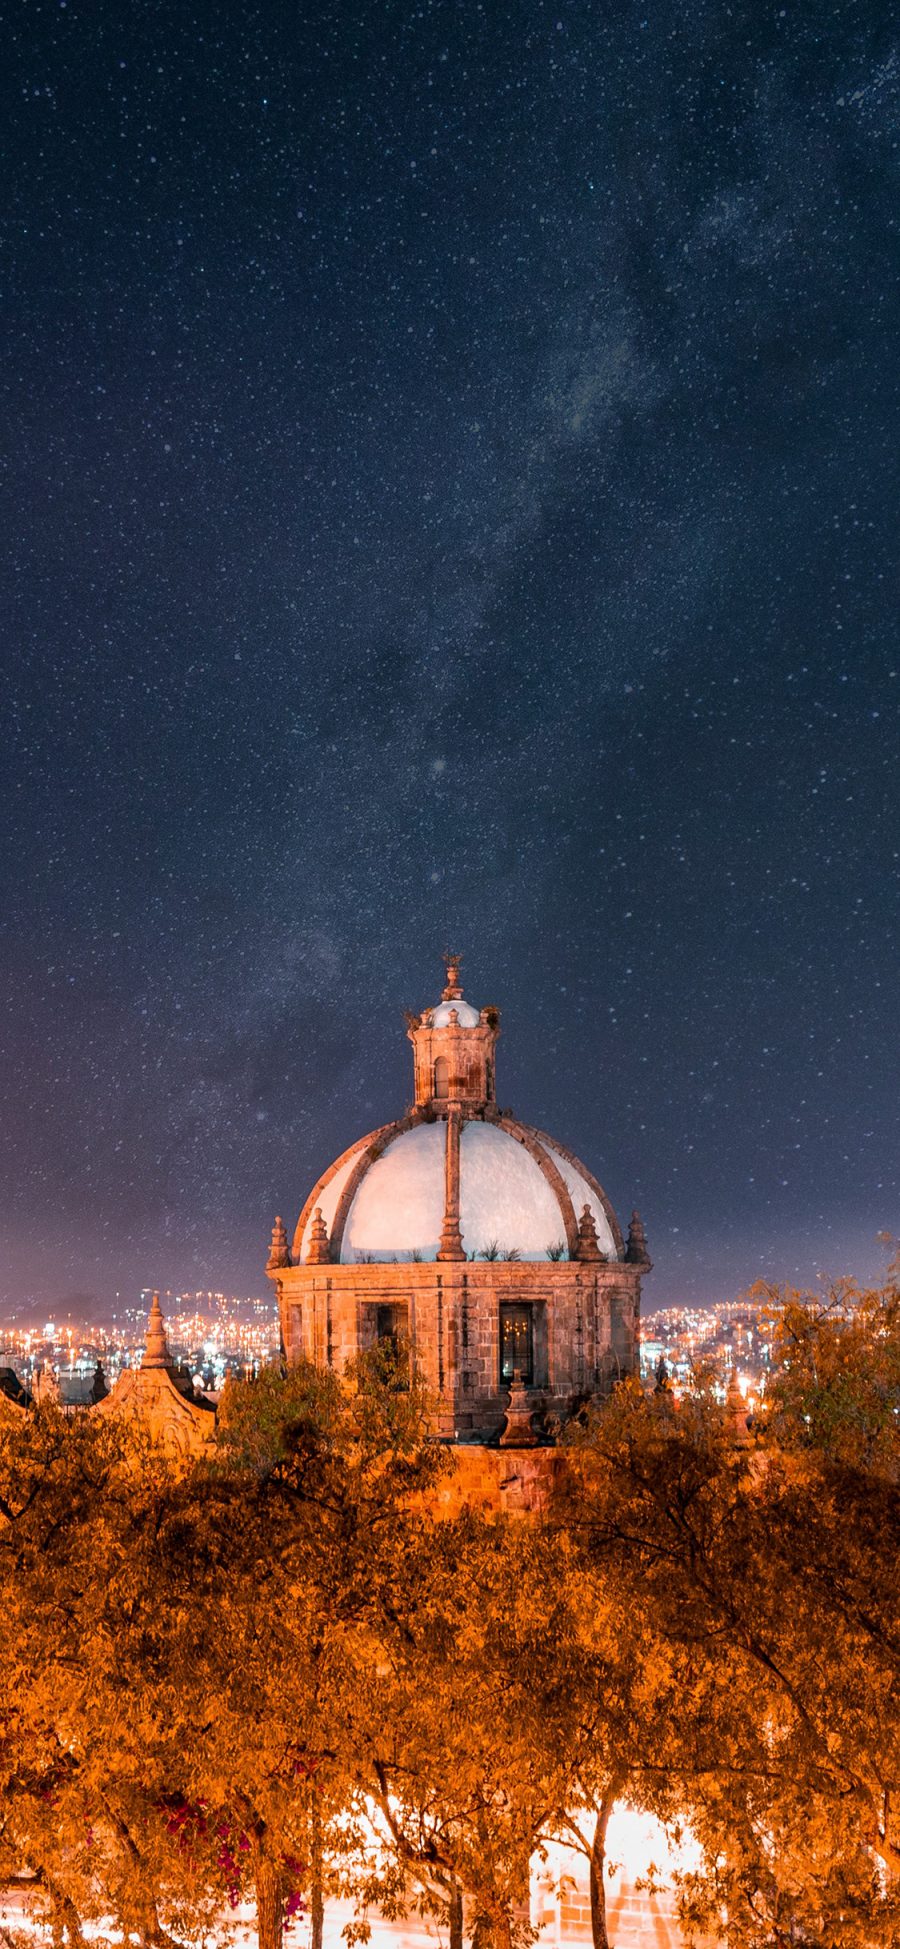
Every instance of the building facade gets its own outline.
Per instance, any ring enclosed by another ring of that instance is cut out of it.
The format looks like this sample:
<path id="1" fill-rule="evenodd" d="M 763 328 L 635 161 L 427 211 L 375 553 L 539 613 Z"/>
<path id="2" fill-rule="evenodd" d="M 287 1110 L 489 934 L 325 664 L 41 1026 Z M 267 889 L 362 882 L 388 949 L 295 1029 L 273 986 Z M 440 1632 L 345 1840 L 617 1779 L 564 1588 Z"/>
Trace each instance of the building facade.
<path id="1" fill-rule="evenodd" d="M 626 1242 L 609 1199 L 591 1172 L 562 1144 L 498 1108 L 496 1090 L 497 1010 L 473 1007 L 462 994 L 458 957 L 450 957 L 441 1002 L 406 1021 L 414 1059 L 414 1100 L 403 1116 L 356 1140 L 320 1177 L 302 1208 L 291 1243 L 280 1218 L 275 1222 L 267 1271 L 277 1290 L 286 1358 L 339 1367 L 384 1339 L 406 1347 L 436 1404 L 436 1433 L 463 1441 L 490 1442 L 517 1432 L 525 1442 L 550 1438 L 554 1424 L 587 1398 L 606 1393 L 615 1380 L 636 1370 L 641 1279 L 651 1269 L 643 1229 L 635 1212 Z M 518 1414 L 517 1431 L 510 1426 L 510 1394 Z"/>

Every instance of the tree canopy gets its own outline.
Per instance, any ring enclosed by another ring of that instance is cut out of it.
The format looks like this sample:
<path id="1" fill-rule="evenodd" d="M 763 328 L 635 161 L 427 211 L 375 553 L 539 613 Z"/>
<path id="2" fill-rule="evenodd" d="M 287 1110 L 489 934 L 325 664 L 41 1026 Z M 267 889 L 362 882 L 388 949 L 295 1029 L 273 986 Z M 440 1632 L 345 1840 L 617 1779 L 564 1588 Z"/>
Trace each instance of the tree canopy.
<path id="1" fill-rule="evenodd" d="M 429 1435 L 429 1402 L 388 1357 L 367 1357 L 342 1377 L 303 1365 L 226 1391 L 211 1453 L 177 1467 L 133 1426 L 48 1405 L 0 1422 L 0 1877 L 25 1889 L 57 1941 L 80 1946 L 85 1926 L 104 1918 L 147 1949 L 199 1942 L 230 1905 L 255 1902 L 261 1949 L 279 1949 L 292 1917 L 302 1912 L 316 1946 L 328 1896 L 350 1897 L 360 1940 L 373 1906 L 394 1917 L 415 1907 L 443 1919 L 452 1945 L 517 1949 L 529 1941 L 528 1864 L 554 1839 L 570 1840 L 587 1855 L 595 1945 L 607 1949 L 605 1839 L 611 1806 L 621 1798 L 694 1835 L 697 1859 L 678 1887 L 684 1930 L 744 1949 L 855 1949 L 899 1940 L 900 1648 L 900 1297 L 894 1277 L 877 1293 L 839 1289 L 826 1301 L 771 1293 L 774 1369 L 750 1446 L 740 1444 L 707 1376 L 675 1398 L 627 1381 L 568 1430 L 565 1488 L 538 1521 L 463 1513 L 441 1518 L 436 1489 L 453 1453 Z"/>

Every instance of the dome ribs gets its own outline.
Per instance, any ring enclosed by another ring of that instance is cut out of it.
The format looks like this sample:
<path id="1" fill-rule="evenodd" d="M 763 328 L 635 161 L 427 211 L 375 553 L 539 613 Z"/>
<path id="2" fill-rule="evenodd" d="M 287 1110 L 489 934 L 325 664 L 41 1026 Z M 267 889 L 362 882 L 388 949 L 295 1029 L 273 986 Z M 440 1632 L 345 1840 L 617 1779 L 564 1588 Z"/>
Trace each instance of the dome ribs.
<path id="1" fill-rule="evenodd" d="M 608 1196 L 592 1173 L 568 1146 L 534 1127 L 531 1134 L 542 1144 L 548 1145 L 563 1157 L 583 1179 L 598 1200 L 606 1216 L 614 1242 L 617 1260 L 625 1260 L 625 1243 L 613 1206 Z"/>
<path id="2" fill-rule="evenodd" d="M 321 1205 L 324 1192 L 335 1177 L 356 1153 L 362 1155 L 366 1148 L 382 1133 L 378 1130 L 351 1144 L 337 1157 L 317 1181 L 305 1202 L 295 1229 L 291 1254 L 292 1262 L 297 1266 L 304 1261 L 303 1247 L 306 1229 L 316 1207 Z"/>
<path id="3" fill-rule="evenodd" d="M 536 1163 L 553 1191 L 559 1205 L 569 1258 L 576 1259 L 579 1239 L 578 1225 L 572 1200 L 565 1182 L 541 1140 L 539 1133 L 511 1118 L 501 1116 L 498 1120 L 499 1127 L 521 1144 Z M 547 1240 L 548 1247 L 555 1244 L 556 1240 Z"/>
<path id="4" fill-rule="evenodd" d="M 350 1174 L 340 1196 L 334 1215 L 331 1232 L 331 1260 L 335 1263 L 341 1262 L 344 1231 L 349 1213 L 360 1184 L 366 1173 L 393 1141 L 419 1121 L 415 1115 L 408 1115 L 382 1127 L 361 1148 L 358 1160 Z"/>

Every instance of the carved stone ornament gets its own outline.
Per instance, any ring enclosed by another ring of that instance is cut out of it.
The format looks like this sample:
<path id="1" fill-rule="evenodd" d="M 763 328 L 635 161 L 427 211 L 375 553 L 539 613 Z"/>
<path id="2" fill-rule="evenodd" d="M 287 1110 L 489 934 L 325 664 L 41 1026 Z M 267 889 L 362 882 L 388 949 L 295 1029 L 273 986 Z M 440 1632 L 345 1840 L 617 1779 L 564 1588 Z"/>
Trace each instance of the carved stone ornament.
<path id="1" fill-rule="evenodd" d="M 321 1208 L 317 1207 L 314 1213 L 309 1235 L 309 1246 L 307 1254 L 307 1264 L 325 1264 L 330 1262 L 330 1250 L 327 1229 L 322 1215 Z"/>
<path id="2" fill-rule="evenodd" d="M 530 1447 L 538 1445 L 538 1437 L 534 1429 L 534 1415 L 519 1369 L 515 1369 L 509 1391 L 509 1397 L 504 1424 L 499 1439 L 500 1446 Z"/>
<path id="3" fill-rule="evenodd" d="M 276 1215 L 273 1227 L 270 1251 L 267 1269 L 277 1270 L 290 1265 L 291 1261 L 286 1230 L 281 1217 Z"/>

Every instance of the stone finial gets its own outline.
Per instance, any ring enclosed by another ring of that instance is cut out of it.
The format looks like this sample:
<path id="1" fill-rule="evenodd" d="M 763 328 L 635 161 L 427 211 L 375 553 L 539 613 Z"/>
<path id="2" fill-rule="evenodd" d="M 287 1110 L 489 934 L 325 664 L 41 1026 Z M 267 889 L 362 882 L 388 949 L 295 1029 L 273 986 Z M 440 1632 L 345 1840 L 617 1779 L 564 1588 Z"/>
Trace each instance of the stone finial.
<path id="1" fill-rule="evenodd" d="M 281 1217 L 276 1216 L 273 1226 L 269 1258 L 267 1262 L 267 1269 L 274 1270 L 290 1266 L 291 1260 L 286 1230 Z"/>
<path id="2" fill-rule="evenodd" d="M 529 1405 L 527 1391 L 519 1369 L 514 1369 L 504 1423 L 499 1439 L 499 1446 L 531 1447 L 539 1444 L 533 1425 L 533 1410 Z"/>
<path id="3" fill-rule="evenodd" d="M 444 956 L 446 971 L 446 984 L 442 992 L 442 998 L 443 1002 L 459 1000 L 463 994 L 460 978 L 461 955 L 447 951 Z"/>
<path id="4" fill-rule="evenodd" d="M 90 1392 L 90 1399 L 92 1404 L 96 1404 L 107 1397 L 109 1390 L 102 1362 L 98 1359 L 95 1369 Z"/>
<path id="5" fill-rule="evenodd" d="M 161 1310 L 158 1292 L 154 1292 L 152 1298 L 141 1368 L 146 1369 L 160 1368 L 171 1369 L 172 1363 L 167 1342 L 163 1315 Z"/>
<path id="6" fill-rule="evenodd" d="M 728 1439 L 736 1446 L 741 1448 L 748 1447 L 750 1440 L 746 1403 L 738 1382 L 736 1372 L 732 1365 L 727 1388 L 725 1403 L 725 1426 Z"/>
<path id="7" fill-rule="evenodd" d="M 306 1259 L 307 1264 L 326 1264 L 330 1262 L 330 1242 L 320 1206 L 314 1212 L 309 1237 L 309 1243 Z"/>
<path id="8" fill-rule="evenodd" d="M 628 1262 L 649 1267 L 650 1262 L 645 1231 L 639 1212 L 635 1209 L 632 1213 L 626 1248 L 626 1258 Z"/>
<path id="9" fill-rule="evenodd" d="M 670 1382 L 669 1371 L 664 1356 L 660 1355 L 655 1371 L 655 1392 L 659 1394 L 664 1392 L 669 1388 Z"/>
<path id="10" fill-rule="evenodd" d="M 602 1256 L 599 1248 L 596 1223 L 589 1204 L 585 1203 L 578 1225 L 578 1239 L 575 1256 L 579 1261 L 596 1262 L 600 1261 Z"/>

